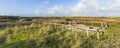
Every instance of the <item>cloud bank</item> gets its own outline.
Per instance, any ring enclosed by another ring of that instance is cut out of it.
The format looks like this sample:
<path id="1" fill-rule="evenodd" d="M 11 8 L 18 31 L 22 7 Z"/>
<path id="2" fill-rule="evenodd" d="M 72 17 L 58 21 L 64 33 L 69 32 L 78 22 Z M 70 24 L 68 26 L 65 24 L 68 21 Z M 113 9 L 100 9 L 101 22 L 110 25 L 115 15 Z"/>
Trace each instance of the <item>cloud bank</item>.
<path id="1" fill-rule="evenodd" d="M 102 16 L 106 15 L 104 16 L 109 15 L 109 16 L 112 15 L 110 16 L 115 15 L 120 15 L 120 0 L 81 0 L 74 6 L 65 7 L 65 6 L 61 4 L 62 5 L 56 5 L 46 10 L 48 11 L 46 13 L 50 15 L 61 15 L 59 14 L 64 15 L 71 15 L 75 16 L 86 15 L 104 15 Z"/>

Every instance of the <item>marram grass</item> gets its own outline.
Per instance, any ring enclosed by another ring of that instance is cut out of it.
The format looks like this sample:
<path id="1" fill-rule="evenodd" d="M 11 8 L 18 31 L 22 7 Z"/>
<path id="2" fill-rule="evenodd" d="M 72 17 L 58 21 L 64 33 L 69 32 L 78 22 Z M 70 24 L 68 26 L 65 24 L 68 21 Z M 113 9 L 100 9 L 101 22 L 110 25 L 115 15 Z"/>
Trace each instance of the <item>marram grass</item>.
<path id="1" fill-rule="evenodd" d="M 0 30 L 0 48 L 119 48 L 120 46 L 120 25 L 117 26 L 117 25 L 112 26 L 112 25 L 105 30 L 103 35 L 100 36 L 100 40 L 97 40 L 96 35 L 97 34 L 94 34 L 89 37 L 86 36 L 86 32 L 76 32 L 72 33 L 71 31 L 64 28 L 63 30 L 63 27 L 49 24 L 45 23 L 39 24 L 32 23 L 31 25 L 18 26 L 10 27 L 5 28 Z"/>

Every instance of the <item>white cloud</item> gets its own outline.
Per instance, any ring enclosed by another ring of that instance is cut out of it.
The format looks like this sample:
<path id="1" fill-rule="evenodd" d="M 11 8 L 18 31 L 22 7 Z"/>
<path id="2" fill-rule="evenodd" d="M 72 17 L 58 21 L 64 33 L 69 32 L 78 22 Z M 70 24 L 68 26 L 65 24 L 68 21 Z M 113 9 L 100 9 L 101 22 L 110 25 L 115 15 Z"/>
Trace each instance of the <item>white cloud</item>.
<path id="1" fill-rule="evenodd" d="M 50 7 L 47 11 L 48 14 L 58 14 L 67 15 L 65 14 L 70 15 L 119 15 L 120 11 L 120 0 L 81 0 L 74 6 L 66 7 L 62 5 L 56 5 L 51 8 Z"/>
<path id="2" fill-rule="evenodd" d="M 7 15 L 7 13 L 0 11 L 0 15 Z"/>
<path id="3" fill-rule="evenodd" d="M 49 8 L 47 11 L 48 14 L 68 14 L 69 13 L 67 9 L 66 11 L 66 8 L 62 5 L 58 5 L 60 6 L 55 5 L 53 8 Z"/>
<path id="4" fill-rule="evenodd" d="M 34 9 L 35 14 L 40 14 L 40 10 L 36 9 L 35 11 Z"/>

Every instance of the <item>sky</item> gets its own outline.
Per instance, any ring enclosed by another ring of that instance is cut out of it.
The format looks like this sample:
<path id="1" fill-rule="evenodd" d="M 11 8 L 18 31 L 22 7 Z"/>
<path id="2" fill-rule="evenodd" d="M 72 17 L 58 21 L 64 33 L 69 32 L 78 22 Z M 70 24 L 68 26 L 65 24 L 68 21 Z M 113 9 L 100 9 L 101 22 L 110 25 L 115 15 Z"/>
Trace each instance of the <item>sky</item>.
<path id="1" fill-rule="evenodd" d="M 0 0 L 0 15 L 10 15 L 25 16 L 120 16 L 120 0 Z"/>

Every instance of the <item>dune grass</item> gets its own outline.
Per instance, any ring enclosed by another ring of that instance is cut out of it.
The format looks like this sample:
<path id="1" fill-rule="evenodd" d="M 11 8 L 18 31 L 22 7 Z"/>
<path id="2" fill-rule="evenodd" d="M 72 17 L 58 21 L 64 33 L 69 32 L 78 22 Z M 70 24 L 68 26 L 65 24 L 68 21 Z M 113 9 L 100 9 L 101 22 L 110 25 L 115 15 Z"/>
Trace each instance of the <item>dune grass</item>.
<path id="1" fill-rule="evenodd" d="M 60 26 L 53 25 L 46 23 L 41 23 L 37 24 L 33 23 L 30 25 L 19 26 L 9 27 L 5 28 L 0 30 L 0 48 L 119 48 L 120 46 L 120 25 L 111 25 L 105 30 L 103 35 L 100 36 L 100 40 L 97 39 L 96 34 L 92 35 L 89 37 L 86 36 L 86 32 L 76 32 L 72 33 L 71 31 L 64 28 Z"/>

